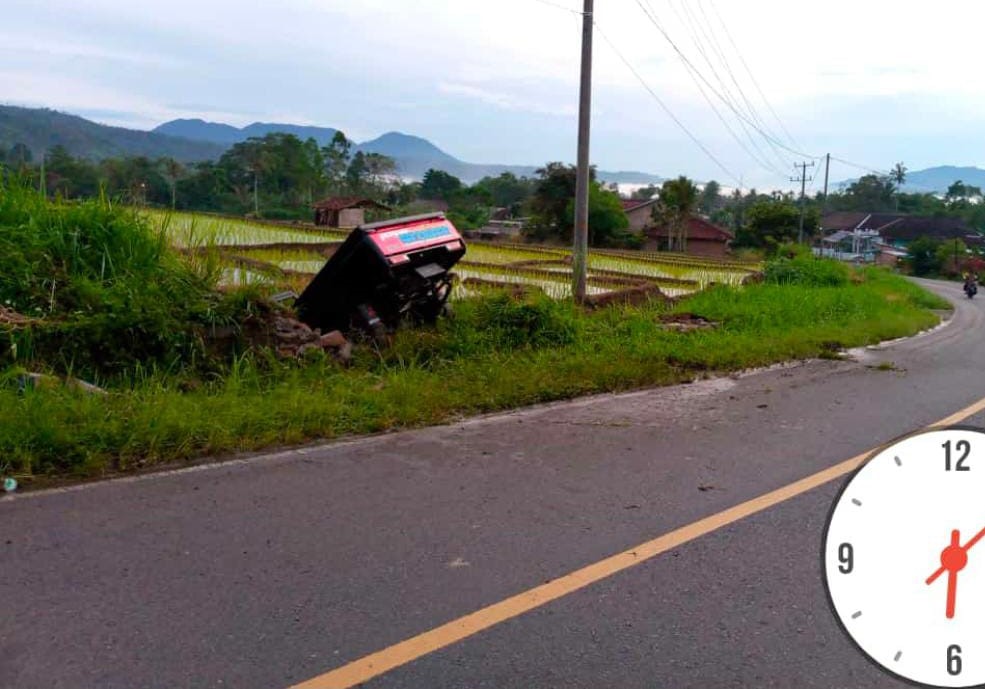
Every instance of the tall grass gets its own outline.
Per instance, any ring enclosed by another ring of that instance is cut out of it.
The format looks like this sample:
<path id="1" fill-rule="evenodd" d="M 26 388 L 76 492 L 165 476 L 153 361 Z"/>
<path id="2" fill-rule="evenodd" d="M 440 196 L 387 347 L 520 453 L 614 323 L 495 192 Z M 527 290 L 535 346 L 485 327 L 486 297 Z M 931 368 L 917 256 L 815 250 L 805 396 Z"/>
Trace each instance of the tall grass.
<path id="1" fill-rule="evenodd" d="M 400 332 L 387 351 L 357 345 L 352 366 L 346 370 L 321 355 L 299 364 L 275 363 L 256 356 L 240 358 L 223 376 L 204 379 L 196 386 L 179 377 L 152 372 L 132 389 L 96 398 L 65 388 L 22 393 L 0 384 L 0 408 L 6 410 L 0 426 L 0 470 L 22 475 L 94 475 L 211 454 L 441 422 L 459 414 L 481 412 L 584 394 L 679 382 L 710 371 L 726 371 L 828 352 L 833 343 L 854 346 L 910 334 L 937 321 L 928 309 L 941 303 L 899 277 L 879 271 L 865 271 L 848 284 L 832 287 L 762 284 L 738 290 L 718 286 L 676 304 L 673 310 L 692 312 L 720 323 L 717 329 L 688 333 L 669 331 L 660 326 L 667 307 L 655 302 L 638 306 L 612 306 L 586 314 L 569 302 L 533 296 L 518 300 L 501 294 L 460 302 L 454 319 L 441 320 L 435 329 Z"/>
<path id="2" fill-rule="evenodd" d="M 166 369 L 200 365 L 208 359 L 201 337 L 204 328 L 237 324 L 250 304 L 239 295 L 224 295 L 215 289 L 223 268 L 215 256 L 205 253 L 189 262 L 176 253 L 163 229 L 156 229 L 140 214 L 105 198 L 80 202 L 49 202 L 32 190 L 16 182 L 0 188 L 0 304 L 35 319 L 29 326 L 1 333 L 11 345 L 0 350 L 0 365 L 42 366 L 95 379 L 128 374 L 138 366 L 159 365 Z"/>

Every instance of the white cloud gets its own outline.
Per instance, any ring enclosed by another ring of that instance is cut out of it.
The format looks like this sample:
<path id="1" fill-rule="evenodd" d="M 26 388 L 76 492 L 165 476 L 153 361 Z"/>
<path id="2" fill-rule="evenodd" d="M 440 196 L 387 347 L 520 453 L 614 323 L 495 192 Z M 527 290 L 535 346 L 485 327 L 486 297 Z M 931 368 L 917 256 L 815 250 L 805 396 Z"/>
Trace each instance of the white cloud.
<path id="1" fill-rule="evenodd" d="M 368 137 L 388 129 L 400 129 L 442 140 L 451 153 L 463 151 L 474 160 L 521 160 L 532 163 L 571 157 L 577 94 L 580 17 L 532 0 L 292 0 L 244 5 L 240 0 L 172 0 L 168 4 L 109 0 L 88 0 L 81 15 L 76 0 L 4 0 L 4 27 L 0 35 L 0 99 L 62 108 L 120 112 L 114 121 L 147 126 L 168 118 L 199 116 L 241 125 L 257 119 L 303 121 L 334 126 Z M 977 122 L 985 100 L 976 78 L 980 26 L 985 25 L 985 4 L 966 0 L 939 0 L 933 5 L 885 0 L 827 0 L 822 5 L 784 0 L 640 0 L 716 89 L 736 92 L 734 78 L 771 129 L 779 130 L 742 65 L 744 59 L 787 126 L 811 153 L 831 152 L 874 165 L 902 158 L 912 167 L 956 151 L 985 163 L 985 150 L 975 148 Z M 714 166 L 671 122 L 599 35 L 595 39 L 594 158 L 605 167 L 638 168 L 665 174 L 719 175 Z M 633 0 L 596 2 L 597 23 L 652 88 L 703 142 L 740 174 L 763 175 L 710 111 L 678 56 Z M 710 70 L 695 43 L 699 42 L 716 69 Z M 973 142 L 962 149 L 953 143 L 961 135 Z M 555 0 L 576 10 L 581 0 Z M 722 22 L 741 50 L 733 50 Z"/>
<path id="2" fill-rule="evenodd" d="M 534 101 L 527 96 L 510 94 L 488 90 L 482 87 L 468 84 L 441 82 L 438 86 L 439 92 L 474 99 L 486 104 L 506 110 L 542 114 L 569 118 L 576 115 L 578 109 L 572 104 L 561 104 L 553 105 Z"/>

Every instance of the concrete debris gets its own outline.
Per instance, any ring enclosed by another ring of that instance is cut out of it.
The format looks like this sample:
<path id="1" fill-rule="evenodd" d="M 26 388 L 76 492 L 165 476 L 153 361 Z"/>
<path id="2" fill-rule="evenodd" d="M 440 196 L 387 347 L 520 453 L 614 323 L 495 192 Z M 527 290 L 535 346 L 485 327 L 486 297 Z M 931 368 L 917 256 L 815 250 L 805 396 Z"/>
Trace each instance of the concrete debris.
<path id="1" fill-rule="evenodd" d="M 301 358 L 306 352 L 319 350 L 329 352 L 338 360 L 343 363 L 347 363 L 351 360 L 352 352 L 351 343 L 337 330 L 322 335 L 318 329 L 313 329 L 298 320 L 284 316 L 277 316 L 274 322 L 274 326 L 277 352 L 283 358 Z"/>
<path id="2" fill-rule="evenodd" d="M 662 318 L 660 327 L 666 330 L 671 330 L 681 332 L 689 332 L 697 330 L 706 330 L 718 327 L 718 323 L 706 319 L 689 313 L 673 314 L 667 315 Z"/>
<path id="3" fill-rule="evenodd" d="M 17 326 L 23 326 L 32 323 L 35 319 L 30 318 L 19 313 L 0 304 L 0 325 Z"/>
<path id="4" fill-rule="evenodd" d="M 19 375 L 17 379 L 18 389 L 22 393 L 27 390 L 54 389 L 64 386 L 70 387 L 93 395 L 108 395 L 107 391 L 100 387 L 82 380 L 74 378 L 63 379 L 52 375 L 33 372 L 27 372 Z"/>

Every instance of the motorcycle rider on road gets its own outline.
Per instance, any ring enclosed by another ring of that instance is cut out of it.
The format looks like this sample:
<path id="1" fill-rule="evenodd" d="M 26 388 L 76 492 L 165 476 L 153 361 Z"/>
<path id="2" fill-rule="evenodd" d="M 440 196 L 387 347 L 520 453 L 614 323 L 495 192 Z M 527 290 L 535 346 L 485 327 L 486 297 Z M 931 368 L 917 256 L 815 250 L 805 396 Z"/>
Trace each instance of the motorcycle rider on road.
<path id="1" fill-rule="evenodd" d="M 965 273 L 964 282 L 964 290 L 968 295 L 969 297 L 976 293 L 978 288 L 977 276 L 972 272 Z"/>

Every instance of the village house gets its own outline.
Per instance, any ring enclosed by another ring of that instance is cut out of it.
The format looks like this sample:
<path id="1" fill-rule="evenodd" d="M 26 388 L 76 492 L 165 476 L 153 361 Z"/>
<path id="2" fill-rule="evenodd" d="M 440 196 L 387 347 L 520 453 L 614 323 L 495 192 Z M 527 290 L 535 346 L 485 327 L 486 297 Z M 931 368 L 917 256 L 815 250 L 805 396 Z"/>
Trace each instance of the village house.
<path id="1" fill-rule="evenodd" d="M 731 250 L 731 243 L 734 239 L 733 233 L 701 217 L 694 215 L 687 220 L 685 253 L 695 255 L 722 258 L 727 256 Z M 644 250 L 667 251 L 669 243 L 670 228 L 665 224 L 653 224 L 643 232 L 647 240 L 644 245 Z"/>
<path id="2" fill-rule="evenodd" d="M 646 229 L 654 224 L 653 210 L 657 202 L 656 198 L 647 200 L 633 199 L 621 199 L 623 209 L 629 221 L 629 231 L 638 234 L 643 234 Z"/>
<path id="3" fill-rule="evenodd" d="M 370 199 L 355 197 L 330 197 L 313 204 L 315 225 L 343 228 L 353 228 L 365 223 L 365 209 L 389 210 L 386 206 Z"/>
<path id="4" fill-rule="evenodd" d="M 621 204 L 629 222 L 629 231 L 644 238 L 644 249 L 654 251 L 668 251 L 668 229 L 657 221 L 653 215 L 658 199 L 622 199 Z M 686 253 L 714 257 L 724 257 L 730 250 L 730 245 L 734 237 L 731 232 L 695 215 L 688 220 Z"/>
<path id="5" fill-rule="evenodd" d="M 814 250 L 817 255 L 855 262 L 872 262 L 895 266 L 906 254 L 908 244 L 921 236 L 941 241 L 957 239 L 969 246 L 981 246 L 985 239 L 960 218 L 939 216 L 922 216 L 891 213 L 835 212 L 822 217 L 820 237 Z"/>

